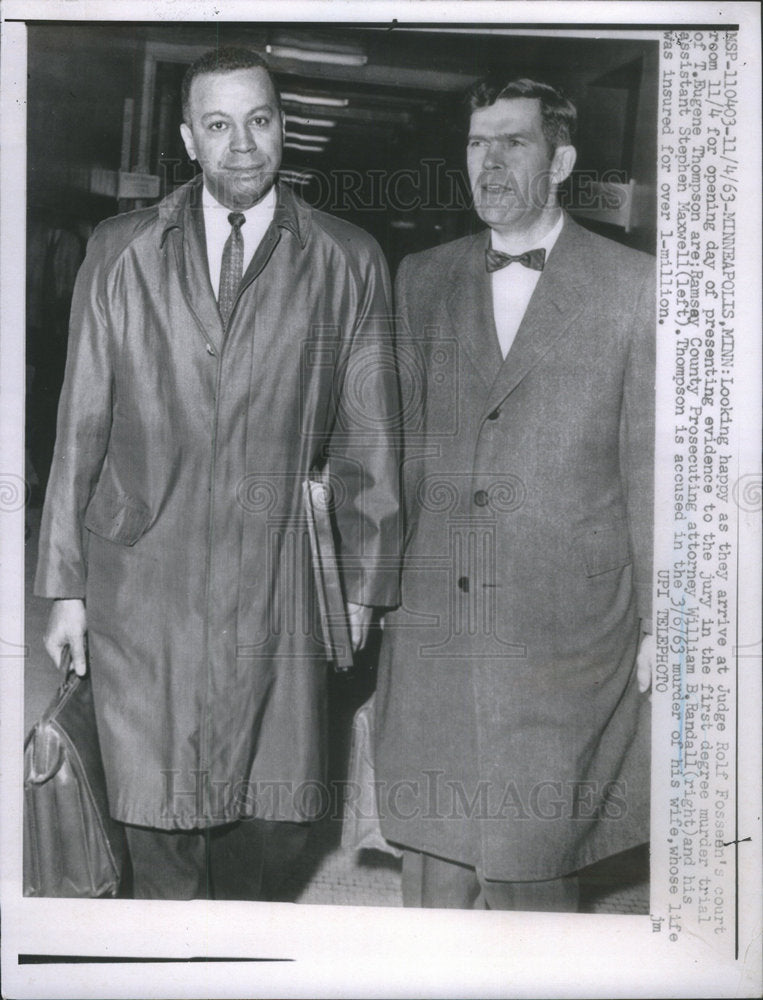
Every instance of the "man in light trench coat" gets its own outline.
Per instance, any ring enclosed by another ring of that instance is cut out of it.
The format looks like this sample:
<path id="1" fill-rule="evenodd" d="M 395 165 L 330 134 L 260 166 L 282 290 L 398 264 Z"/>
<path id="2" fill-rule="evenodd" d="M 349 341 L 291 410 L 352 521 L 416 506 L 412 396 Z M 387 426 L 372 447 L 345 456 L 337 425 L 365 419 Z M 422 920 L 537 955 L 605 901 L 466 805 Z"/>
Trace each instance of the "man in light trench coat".
<path id="1" fill-rule="evenodd" d="M 45 647 L 56 662 L 69 643 L 77 673 L 84 673 L 87 648 L 111 811 L 126 827 L 137 898 L 275 898 L 283 874 L 304 843 L 308 822 L 325 809 L 325 671 L 300 488 L 307 474 L 329 462 L 341 567 L 354 646 L 363 645 L 373 609 L 397 604 L 398 461 L 394 440 L 398 385 L 390 358 L 388 274 L 379 248 L 367 233 L 310 207 L 277 181 L 285 120 L 265 62 L 245 49 L 209 52 L 189 69 L 184 82 L 182 140 L 203 173 L 155 206 L 106 220 L 94 234 L 76 285 L 55 455 L 42 524 L 36 592 L 53 600 Z"/>
<path id="2" fill-rule="evenodd" d="M 572 911 L 578 906 L 578 870 L 649 840 L 649 703 L 652 534 L 654 373 L 654 260 L 580 228 L 558 207 L 557 188 L 573 170 L 575 108 L 554 88 L 525 79 L 477 85 L 471 94 L 467 165 L 476 209 L 487 230 L 404 259 L 395 285 L 401 372 L 414 372 L 403 391 L 407 416 L 403 481 L 407 520 L 401 607 L 386 619 L 377 697 L 377 775 L 382 833 L 404 849 L 403 890 L 406 905 Z"/>

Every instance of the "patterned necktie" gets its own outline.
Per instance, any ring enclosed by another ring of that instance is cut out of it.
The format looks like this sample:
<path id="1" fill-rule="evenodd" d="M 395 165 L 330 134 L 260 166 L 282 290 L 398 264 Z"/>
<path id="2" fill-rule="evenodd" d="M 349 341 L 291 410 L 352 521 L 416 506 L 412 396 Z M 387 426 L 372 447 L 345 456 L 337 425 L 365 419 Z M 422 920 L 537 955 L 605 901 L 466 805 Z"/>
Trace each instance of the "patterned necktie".
<path id="1" fill-rule="evenodd" d="M 500 269 L 514 262 L 519 263 L 533 270 L 542 271 L 544 267 L 546 250 L 542 248 L 531 250 L 516 256 L 489 248 L 486 251 L 486 268 L 489 273 Z"/>
<path id="2" fill-rule="evenodd" d="M 231 212 L 228 216 L 228 220 L 232 228 L 224 246 L 222 258 L 218 299 L 219 310 L 226 328 L 235 302 L 243 275 L 244 244 L 241 229 L 246 220 L 244 214 L 239 212 Z"/>

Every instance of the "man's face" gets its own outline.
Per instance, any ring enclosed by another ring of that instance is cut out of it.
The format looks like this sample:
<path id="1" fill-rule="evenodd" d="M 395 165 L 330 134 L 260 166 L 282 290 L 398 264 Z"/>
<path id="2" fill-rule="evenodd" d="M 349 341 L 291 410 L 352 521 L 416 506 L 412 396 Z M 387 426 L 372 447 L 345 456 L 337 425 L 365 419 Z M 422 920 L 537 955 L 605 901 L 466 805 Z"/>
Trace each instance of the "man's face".
<path id="1" fill-rule="evenodd" d="M 281 162 L 283 142 L 283 126 L 273 85 L 265 69 L 252 68 L 202 74 L 192 81 L 189 99 L 189 122 L 181 124 L 181 133 L 188 155 L 200 163 L 206 187 L 221 204 L 232 210 L 246 210 L 261 200 L 274 183 Z"/>
<path id="2" fill-rule="evenodd" d="M 537 221 L 550 201 L 551 190 L 569 174 L 562 162 L 564 153 L 572 147 L 559 147 L 552 157 L 543 131 L 539 99 L 521 97 L 497 100 L 493 105 L 474 111 L 471 117 L 467 154 L 467 168 L 476 210 L 481 219 L 494 230 L 508 234 L 527 230 Z"/>

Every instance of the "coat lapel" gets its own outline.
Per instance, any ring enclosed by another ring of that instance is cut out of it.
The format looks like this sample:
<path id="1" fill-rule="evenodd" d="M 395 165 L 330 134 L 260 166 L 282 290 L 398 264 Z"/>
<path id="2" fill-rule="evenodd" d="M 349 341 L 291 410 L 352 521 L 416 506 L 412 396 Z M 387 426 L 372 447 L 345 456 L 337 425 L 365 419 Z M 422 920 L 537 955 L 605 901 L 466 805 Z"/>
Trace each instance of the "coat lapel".
<path id="1" fill-rule="evenodd" d="M 488 388 L 493 383 L 493 374 L 502 361 L 493 315 L 490 279 L 485 266 L 485 250 L 488 244 L 489 230 L 476 235 L 454 261 L 448 274 L 448 292 L 446 302 L 446 310 L 454 331 L 476 370 Z"/>
<path id="2" fill-rule="evenodd" d="M 562 231 L 548 258 L 547 262 L 510 350 L 497 372 L 490 391 L 488 408 L 492 409 L 500 404 L 541 360 L 551 347 L 571 330 L 584 305 L 583 290 L 590 279 L 586 269 L 585 232 L 567 217 Z"/>
<path id="3" fill-rule="evenodd" d="M 206 250 L 206 241 L 201 197 L 189 199 L 185 211 L 186 220 L 183 229 L 182 254 L 184 259 L 181 271 L 181 280 L 185 279 L 185 291 L 193 309 L 205 329 L 210 332 L 214 330 L 215 346 L 220 349 L 224 338 L 223 326 L 217 303 L 216 294 L 211 285 Z"/>
<path id="4" fill-rule="evenodd" d="M 211 286 L 207 258 L 201 192 L 201 174 L 192 181 L 168 197 L 159 207 L 159 219 L 162 226 L 161 240 L 170 244 L 168 248 L 174 263 L 173 270 L 177 275 L 187 302 L 197 318 L 201 335 L 219 351 L 224 339 L 223 323 L 217 305 L 216 295 Z"/>
<path id="5" fill-rule="evenodd" d="M 296 197 L 286 184 L 278 184 L 277 189 L 277 203 L 272 222 L 265 233 L 250 262 L 243 276 L 239 294 L 256 279 L 268 262 L 275 248 L 280 241 L 282 230 L 287 230 L 294 234 L 303 250 L 308 238 L 310 227 L 310 209 Z"/>

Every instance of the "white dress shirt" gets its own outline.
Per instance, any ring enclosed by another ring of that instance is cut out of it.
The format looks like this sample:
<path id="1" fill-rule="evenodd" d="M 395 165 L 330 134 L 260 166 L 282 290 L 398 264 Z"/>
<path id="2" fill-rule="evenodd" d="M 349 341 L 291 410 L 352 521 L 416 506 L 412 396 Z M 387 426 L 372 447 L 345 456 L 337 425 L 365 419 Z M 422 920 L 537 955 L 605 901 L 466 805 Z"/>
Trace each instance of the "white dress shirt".
<path id="1" fill-rule="evenodd" d="M 224 247 L 232 229 L 227 217 L 232 210 L 222 206 L 204 186 L 202 199 L 207 255 L 211 284 L 216 297 L 219 295 L 220 274 Z M 263 199 L 251 208 L 243 212 L 246 219 L 240 230 L 244 245 L 243 269 L 244 273 L 273 218 L 277 200 L 275 187 L 271 187 Z"/>
<path id="2" fill-rule="evenodd" d="M 542 273 L 527 267 L 519 262 L 514 262 L 491 273 L 493 308 L 496 329 L 503 358 L 507 356 L 523 319 L 533 293 Z M 510 249 L 504 239 L 496 231 L 491 231 L 491 245 L 493 249 L 516 256 L 525 251 L 543 248 L 546 252 L 546 260 L 563 227 L 564 216 L 561 211 L 558 221 L 544 238 L 523 250 Z"/>

